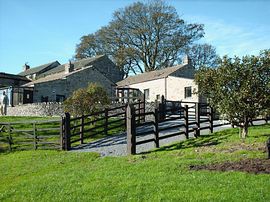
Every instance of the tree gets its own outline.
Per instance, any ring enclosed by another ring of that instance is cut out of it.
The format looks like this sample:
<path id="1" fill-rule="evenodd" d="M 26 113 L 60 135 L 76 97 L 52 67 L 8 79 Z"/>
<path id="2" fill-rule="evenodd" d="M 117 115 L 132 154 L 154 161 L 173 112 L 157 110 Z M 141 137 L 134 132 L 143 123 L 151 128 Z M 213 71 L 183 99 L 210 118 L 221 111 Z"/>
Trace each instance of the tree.
<path id="1" fill-rule="evenodd" d="M 155 2 L 145 3 L 140 2 L 134 3 L 122 9 L 117 10 L 113 15 L 112 21 L 106 26 L 97 31 L 96 33 L 84 36 L 81 38 L 81 42 L 77 45 L 75 58 L 79 59 L 101 53 L 106 54 L 115 62 L 120 69 L 124 71 L 126 75 L 131 71 L 136 74 L 138 72 L 150 71 L 174 65 L 183 51 L 195 41 L 203 37 L 204 33 L 202 24 L 189 24 L 180 19 L 174 7 L 166 5 L 163 1 L 153 1 Z"/>
<path id="2" fill-rule="evenodd" d="M 198 93 L 208 98 L 209 103 L 229 120 L 233 124 L 240 127 L 240 137 L 245 138 L 248 133 L 248 126 L 250 121 L 257 116 L 262 115 L 267 111 L 269 112 L 270 106 L 270 49 L 261 52 L 259 56 L 245 56 L 241 59 L 238 57 L 230 58 L 226 56 L 222 59 L 217 69 L 203 68 L 199 70 L 195 76 L 195 81 L 199 87 Z"/>
<path id="3" fill-rule="evenodd" d="M 104 88 L 99 85 L 95 83 L 90 83 L 87 88 L 82 88 L 75 91 L 73 93 L 71 97 L 64 101 L 64 109 L 65 111 L 70 113 L 75 116 L 83 115 L 86 114 L 90 114 L 94 112 L 100 107 L 109 104 L 109 98 Z"/>
<path id="4" fill-rule="evenodd" d="M 197 69 L 201 68 L 202 67 L 208 67 L 213 68 L 217 67 L 219 58 L 219 56 L 217 55 L 215 47 L 209 44 L 194 44 L 188 49 L 187 54 L 190 58 L 193 66 Z"/>

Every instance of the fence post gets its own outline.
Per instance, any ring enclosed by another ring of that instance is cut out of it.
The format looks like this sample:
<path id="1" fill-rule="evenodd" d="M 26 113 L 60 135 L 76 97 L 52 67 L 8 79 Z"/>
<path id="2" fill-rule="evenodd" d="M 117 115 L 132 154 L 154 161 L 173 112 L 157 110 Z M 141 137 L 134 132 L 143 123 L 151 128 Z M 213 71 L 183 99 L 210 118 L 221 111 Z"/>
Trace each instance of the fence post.
<path id="1" fill-rule="evenodd" d="M 124 116 L 124 126 L 126 130 L 127 128 L 127 108 L 128 104 L 127 103 L 125 104 L 124 113 L 125 111 Z"/>
<path id="2" fill-rule="evenodd" d="M 81 121 L 80 125 L 81 123 L 80 130 L 80 140 L 82 145 L 84 142 L 84 116 L 83 114 L 81 118 Z"/>
<path id="3" fill-rule="evenodd" d="M 145 96 L 143 93 L 143 122 L 145 122 L 145 117 L 146 105 Z"/>
<path id="4" fill-rule="evenodd" d="M 162 99 L 162 113 L 163 111 L 162 116 L 164 117 L 162 117 L 164 121 L 166 118 L 166 100 L 163 94 Z"/>
<path id="5" fill-rule="evenodd" d="M 65 145 L 64 140 L 65 142 L 64 136 L 65 132 L 64 134 L 65 126 L 65 117 L 62 116 L 61 122 L 60 125 L 60 146 L 63 151 L 65 149 Z"/>
<path id="6" fill-rule="evenodd" d="M 104 111 L 105 115 L 105 123 L 104 128 L 105 134 L 107 137 L 108 133 L 108 121 L 109 117 L 108 116 L 108 108 L 105 108 L 105 113 Z"/>
<path id="7" fill-rule="evenodd" d="M 34 143 L 34 150 L 38 149 L 37 148 L 37 143 L 36 140 L 37 142 L 36 133 L 36 124 L 37 123 L 33 122 L 33 129 Z"/>
<path id="8" fill-rule="evenodd" d="M 126 116 L 126 120 L 127 126 L 126 124 L 127 130 L 127 153 L 130 154 L 136 154 L 136 129 L 135 114 L 135 110 L 133 105 L 128 104 L 127 109 Z"/>
<path id="9" fill-rule="evenodd" d="M 209 114 L 208 112 L 209 126 L 210 132 L 213 133 L 213 109 L 210 105 L 209 107 Z"/>
<path id="10" fill-rule="evenodd" d="M 159 148 L 159 133 L 158 122 L 159 122 L 158 118 L 159 118 L 158 110 L 156 107 L 154 112 L 155 124 L 155 140 L 156 148 Z"/>
<path id="11" fill-rule="evenodd" d="M 139 116 L 137 123 L 140 124 L 141 122 L 141 101 L 139 98 L 138 102 L 139 100 L 138 105 L 138 118 Z"/>
<path id="12" fill-rule="evenodd" d="M 159 120 L 165 120 L 166 116 L 166 110 L 165 112 L 166 108 L 166 102 L 163 94 L 161 98 L 161 103 L 159 105 L 159 112 L 160 112 L 159 116 Z"/>
<path id="13" fill-rule="evenodd" d="M 69 113 L 65 113 L 65 120 L 64 118 L 65 122 L 65 128 L 64 132 L 65 146 L 65 150 L 68 150 L 66 151 L 70 150 L 71 145 L 70 142 L 71 131 L 70 130 L 70 115 Z"/>
<path id="14" fill-rule="evenodd" d="M 266 148 L 267 152 L 268 156 L 267 154 L 269 160 L 270 158 L 270 138 L 269 138 L 266 143 Z"/>
<path id="15" fill-rule="evenodd" d="M 184 110 L 184 120 L 185 130 L 184 130 L 186 138 L 188 139 L 189 137 L 189 123 L 187 122 L 189 122 L 188 118 L 189 120 L 188 113 L 188 105 L 185 105 Z"/>
<path id="16" fill-rule="evenodd" d="M 9 138 L 8 136 L 9 147 L 9 151 L 12 151 L 12 141 L 11 130 L 11 126 L 12 125 L 8 124 L 8 134 Z"/>
<path id="17" fill-rule="evenodd" d="M 199 137 L 200 135 L 200 103 L 196 103 L 195 109 L 196 113 L 195 116 L 195 120 L 197 124 L 196 137 Z"/>
<path id="18" fill-rule="evenodd" d="M 176 109 L 175 106 L 175 102 L 172 102 L 172 108 L 171 112 L 174 113 L 175 113 Z"/>

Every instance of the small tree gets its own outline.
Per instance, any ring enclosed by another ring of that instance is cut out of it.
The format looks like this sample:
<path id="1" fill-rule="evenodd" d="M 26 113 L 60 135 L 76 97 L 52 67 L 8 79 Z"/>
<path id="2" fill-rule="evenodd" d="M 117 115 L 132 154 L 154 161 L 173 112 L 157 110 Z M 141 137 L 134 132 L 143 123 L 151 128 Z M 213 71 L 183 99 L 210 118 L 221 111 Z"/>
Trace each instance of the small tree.
<path id="1" fill-rule="evenodd" d="M 72 115 L 76 116 L 85 114 L 89 114 L 94 112 L 100 107 L 109 104 L 109 98 L 104 88 L 99 85 L 95 83 L 90 83 L 87 88 L 82 88 L 75 91 L 73 93 L 71 97 L 64 101 L 64 110 L 71 113 Z"/>
<path id="2" fill-rule="evenodd" d="M 195 76 L 195 81 L 199 87 L 199 93 L 207 98 L 210 104 L 228 119 L 233 124 L 240 127 L 240 137 L 245 138 L 248 133 L 248 126 L 250 121 L 257 116 L 265 114 L 270 108 L 270 49 L 261 52 L 259 56 L 246 56 L 241 59 L 238 56 L 233 59 L 225 56 L 220 62 L 220 66 L 216 69 L 204 68 L 199 70 Z"/>

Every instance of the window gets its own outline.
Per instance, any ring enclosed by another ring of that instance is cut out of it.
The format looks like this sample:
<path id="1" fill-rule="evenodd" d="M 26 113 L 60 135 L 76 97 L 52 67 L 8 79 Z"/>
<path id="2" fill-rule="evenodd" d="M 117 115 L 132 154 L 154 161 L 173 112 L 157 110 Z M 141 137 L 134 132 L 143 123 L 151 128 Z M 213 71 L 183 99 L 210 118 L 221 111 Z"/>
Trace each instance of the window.
<path id="1" fill-rule="evenodd" d="M 41 102 L 48 102 L 48 96 L 41 96 Z"/>
<path id="2" fill-rule="evenodd" d="M 144 91 L 145 99 L 148 100 L 149 98 L 149 89 L 144 89 Z"/>
<path id="3" fill-rule="evenodd" d="M 190 85 L 189 87 L 185 87 L 185 98 L 193 97 L 192 96 L 192 88 Z"/>
<path id="4" fill-rule="evenodd" d="M 65 100 L 65 96 L 63 95 L 58 95 L 57 93 L 56 98 L 56 102 L 63 102 Z"/>

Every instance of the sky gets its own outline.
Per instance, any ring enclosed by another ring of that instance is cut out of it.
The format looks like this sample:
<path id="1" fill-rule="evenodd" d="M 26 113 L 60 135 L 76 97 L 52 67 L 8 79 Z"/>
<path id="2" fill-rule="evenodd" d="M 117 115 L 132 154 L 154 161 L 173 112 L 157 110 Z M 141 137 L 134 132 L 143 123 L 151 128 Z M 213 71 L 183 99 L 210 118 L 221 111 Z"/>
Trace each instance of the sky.
<path id="1" fill-rule="evenodd" d="M 0 0 L 0 72 L 3 72 L 16 74 L 22 71 L 22 67 L 26 62 L 32 67 L 48 63 L 57 60 L 62 64 L 65 63 L 75 55 L 75 49 L 82 36 L 93 33 L 103 26 L 106 26 L 112 18 L 113 12 L 118 9 L 129 5 L 137 1 L 131 0 L 24 0 Z M 204 24 L 205 36 L 198 43 L 208 43 L 214 46 L 217 52 L 220 56 L 227 55 L 231 56 L 257 55 L 261 49 L 270 49 L 270 1 L 264 0 L 166 0 L 167 4 L 175 7 L 180 17 L 188 23 L 197 23 Z"/>

